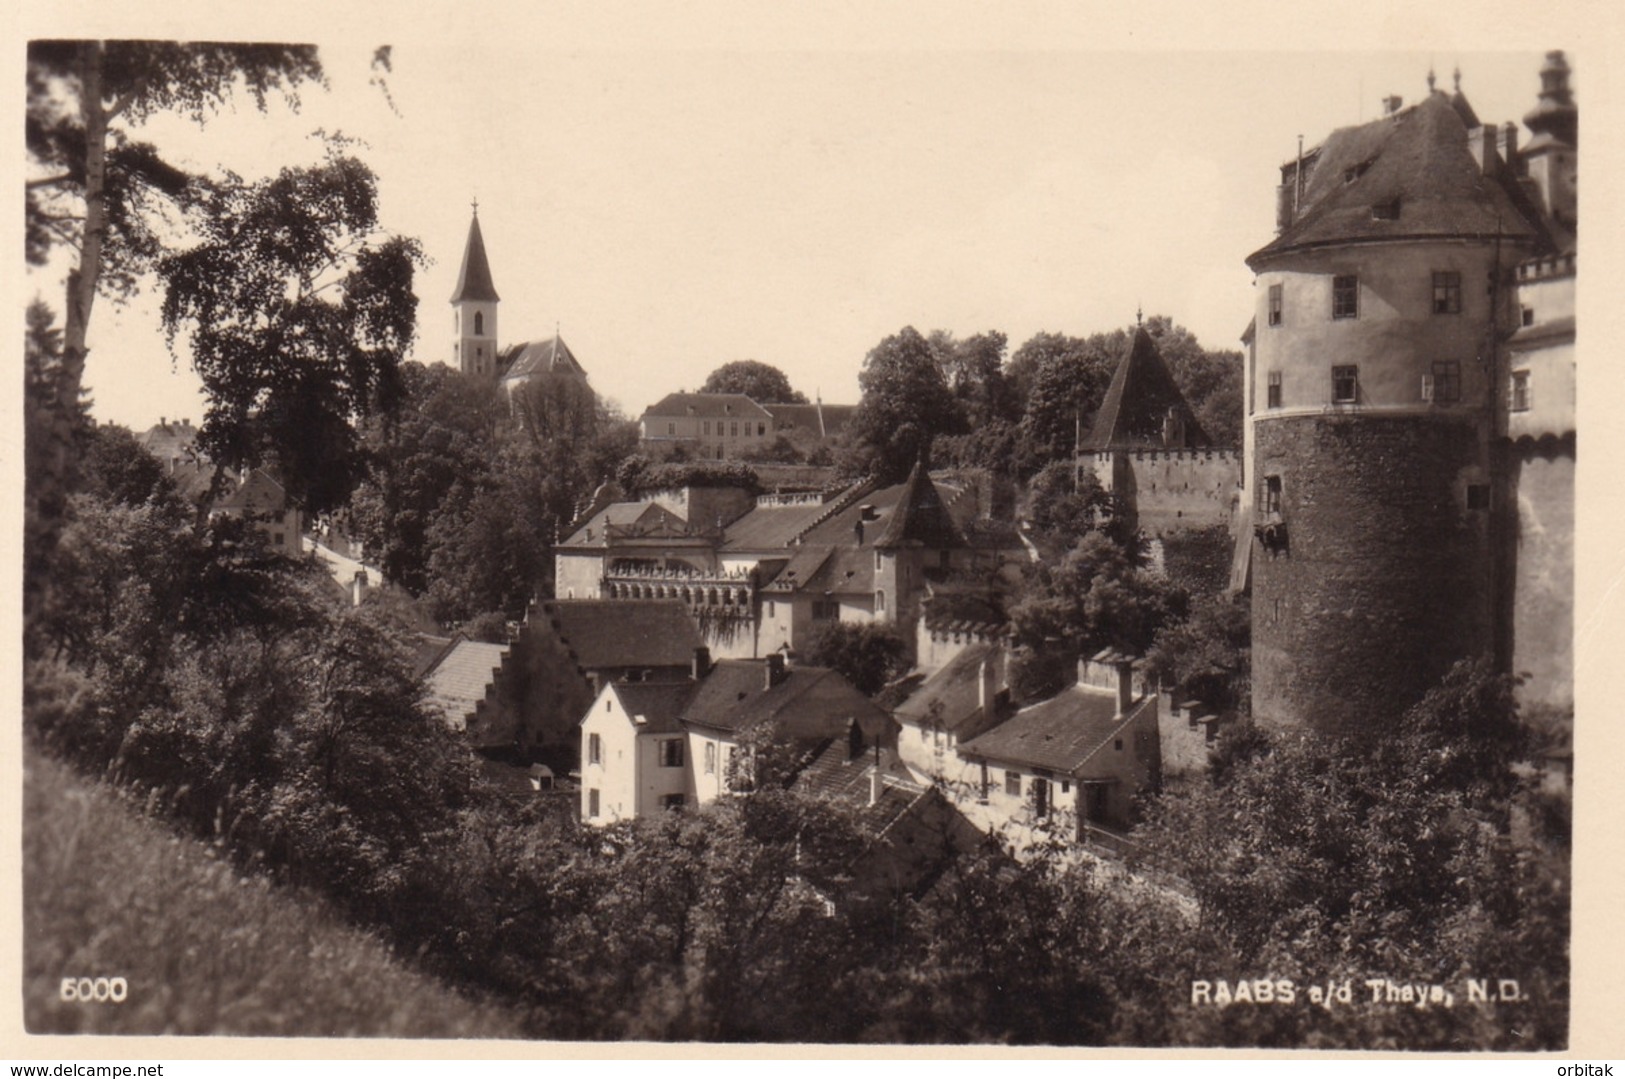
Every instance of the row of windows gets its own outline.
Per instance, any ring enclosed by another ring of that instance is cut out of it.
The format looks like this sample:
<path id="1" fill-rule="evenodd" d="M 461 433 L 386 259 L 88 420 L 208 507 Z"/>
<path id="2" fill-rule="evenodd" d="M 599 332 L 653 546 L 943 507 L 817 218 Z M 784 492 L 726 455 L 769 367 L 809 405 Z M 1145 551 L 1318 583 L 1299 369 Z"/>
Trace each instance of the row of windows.
<path id="1" fill-rule="evenodd" d="M 1282 478 L 1278 475 L 1267 475 L 1259 482 L 1257 490 L 1257 511 L 1260 516 L 1268 518 L 1272 515 L 1279 515 L 1282 511 Z M 1488 510 L 1490 502 L 1489 486 L 1482 484 L 1470 484 L 1466 490 L 1467 507 L 1471 510 Z M 1121 739 L 1117 747 L 1121 750 Z"/>
<path id="2" fill-rule="evenodd" d="M 1421 400 L 1442 404 L 1458 403 L 1461 399 L 1461 374 L 1459 361 L 1437 361 L 1432 364 L 1431 373 L 1422 376 Z M 1359 372 L 1358 365 L 1338 365 L 1331 368 L 1332 390 L 1332 402 L 1340 404 L 1358 403 L 1360 396 Z M 1267 407 L 1271 409 L 1283 407 L 1281 371 L 1270 371 L 1267 375 Z"/>
<path id="3" fill-rule="evenodd" d="M 729 437 L 738 437 L 740 433 L 740 425 L 738 421 L 730 421 L 727 425 L 728 429 L 725 433 L 723 421 L 715 421 L 715 434 L 720 437 L 726 433 Z M 706 419 L 703 423 L 703 434 L 709 437 L 712 433 L 713 422 Z M 766 422 L 758 422 L 756 434 L 759 438 L 766 435 Z M 750 437 L 751 433 L 749 420 L 745 422 L 745 436 Z"/>
<path id="4" fill-rule="evenodd" d="M 1431 310 L 1434 315 L 1459 314 L 1462 308 L 1461 273 L 1454 271 L 1436 271 L 1431 273 Z M 1359 317 L 1359 275 L 1333 275 L 1331 314 L 1332 319 L 1353 319 Z M 1267 324 L 1272 327 L 1282 325 L 1284 316 L 1284 297 L 1282 284 L 1269 286 Z"/>

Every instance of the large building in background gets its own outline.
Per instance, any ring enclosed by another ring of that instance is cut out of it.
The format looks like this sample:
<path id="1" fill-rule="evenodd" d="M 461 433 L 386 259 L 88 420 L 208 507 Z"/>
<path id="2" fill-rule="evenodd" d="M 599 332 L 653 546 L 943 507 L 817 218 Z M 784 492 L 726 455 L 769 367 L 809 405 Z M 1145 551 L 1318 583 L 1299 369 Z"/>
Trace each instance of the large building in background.
<path id="1" fill-rule="evenodd" d="M 1575 114 L 1562 53 L 1547 59 L 1538 106 L 1526 120 L 1535 137 L 1520 149 L 1517 125 L 1482 123 L 1463 94 L 1434 88 L 1410 108 L 1391 97 L 1382 119 L 1340 130 L 1282 167 L 1276 238 L 1246 260 L 1256 275 L 1257 313 L 1248 334 L 1246 484 L 1254 528 L 1238 558 L 1236 582 L 1250 585 L 1253 616 L 1253 712 L 1260 721 L 1335 729 L 1403 713 L 1459 659 L 1492 654 L 1505 670 L 1529 670 L 1525 698 L 1572 705 L 1573 333 Z"/>

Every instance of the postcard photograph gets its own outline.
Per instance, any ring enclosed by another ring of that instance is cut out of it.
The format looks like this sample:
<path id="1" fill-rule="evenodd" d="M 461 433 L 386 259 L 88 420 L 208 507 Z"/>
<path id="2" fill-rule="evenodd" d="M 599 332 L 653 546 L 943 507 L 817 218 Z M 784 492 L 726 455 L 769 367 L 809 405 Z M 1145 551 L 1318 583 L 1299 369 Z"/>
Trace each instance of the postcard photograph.
<path id="1" fill-rule="evenodd" d="M 21 546 L 22 1020 L 28 1034 L 431 1039 L 590 1043 L 1556 1052 L 1570 1048 L 1577 434 L 1578 114 L 1599 74 L 1581 40 L 1529 39 L 1513 50 L 1264 51 L 698 47 L 550 38 L 546 20 L 512 15 L 231 40 L 31 33 L 26 42 Z"/>

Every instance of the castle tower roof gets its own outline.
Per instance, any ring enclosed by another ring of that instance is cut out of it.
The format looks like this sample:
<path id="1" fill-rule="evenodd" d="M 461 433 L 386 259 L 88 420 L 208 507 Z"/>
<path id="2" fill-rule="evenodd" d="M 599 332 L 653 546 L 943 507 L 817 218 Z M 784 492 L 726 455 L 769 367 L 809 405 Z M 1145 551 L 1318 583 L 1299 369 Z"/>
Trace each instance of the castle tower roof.
<path id="1" fill-rule="evenodd" d="M 1137 327 L 1127 352 L 1118 365 L 1098 413 L 1090 446 L 1094 450 L 1145 448 L 1202 447 L 1210 444 L 1149 333 L 1142 327 Z M 1177 430 L 1169 431 L 1170 419 Z"/>
<path id="2" fill-rule="evenodd" d="M 943 503 L 940 493 L 930 478 L 923 458 L 914 465 L 892 516 L 884 532 L 874 543 L 876 549 L 892 549 L 902 547 L 922 547 L 930 549 L 962 548 L 966 542 Z"/>
<path id="3" fill-rule="evenodd" d="M 454 304 L 467 301 L 488 302 L 499 302 L 500 298 L 495 290 L 476 211 L 472 219 L 456 288 L 450 302 Z"/>
<path id="4" fill-rule="evenodd" d="M 1536 107 L 1524 117 L 1524 123 L 1535 133 L 1537 142 L 1544 135 L 1572 146 L 1577 146 L 1577 109 L 1568 83 L 1570 68 L 1561 49 L 1548 53 L 1541 71 L 1542 87 Z"/>
<path id="5" fill-rule="evenodd" d="M 1539 215 L 1509 168 L 1485 166 L 1469 146 L 1467 117 L 1471 107 L 1436 90 L 1411 107 L 1368 123 L 1337 129 L 1316 152 L 1296 212 L 1274 241 L 1247 259 L 1252 268 L 1277 255 L 1320 247 L 1401 240 L 1497 238 L 1508 243 L 1545 243 L 1549 240 Z"/>

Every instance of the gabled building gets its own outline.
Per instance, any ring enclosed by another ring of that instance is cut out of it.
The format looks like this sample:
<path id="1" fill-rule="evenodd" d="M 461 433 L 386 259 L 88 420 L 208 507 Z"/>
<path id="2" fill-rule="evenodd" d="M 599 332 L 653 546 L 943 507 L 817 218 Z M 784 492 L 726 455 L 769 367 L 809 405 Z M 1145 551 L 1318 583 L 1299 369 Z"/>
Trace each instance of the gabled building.
<path id="1" fill-rule="evenodd" d="M 498 673 L 508 658 L 509 650 L 503 645 L 468 640 L 459 636 L 443 647 L 423 675 L 430 704 L 441 713 L 449 729 L 464 734 L 471 746 L 477 749 L 503 748 L 515 742 L 517 717 L 500 703 L 495 686 Z"/>
<path id="2" fill-rule="evenodd" d="M 734 393 L 679 393 L 670 394 L 645 410 L 639 420 L 641 448 L 646 451 L 663 452 L 680 446 L 701 459 L 736 459 L 751 450 L 765 446 L 773 440 L 773 414 L 746 395 Z"/>
<path id="3" fill-rule="evenodd" d="M 696 656 L 690 679 L 640 683 L 608 682 L 580 719 L 582 819 L 589 823 L 606 824 L 688 804 L 703 804 L 729 793 L 750 789 L 766 771 L 789 777 L 830 740 L 861 748 L 894 745 L 890 718 L 834 671 L 822 668 L 790 668 L 777 654 L 762 661 L 724 660 L 711 665 L 703 651 Z"/>
<path id="4" fill-rule="evenodd" d="M 242 518 L 274 551 L 295 558 L 301 557 L 304 516 L 288 499 L 284 487 L 263 469 L 250 469 L 246 474 L 227 469 L 225 476 L 226 488 L 216 496 L 209 514 Z M 197 448 L 198 429 L 187 418 L 172 422 L 162 417 L 158 423 L 136 437 L 136 441 L 158 460 L 182 497 L 199 506 L 209 497 L 217 468 Z"/>
<path id="5" fill-rule="evenodd" d="M 1022 709 L 1008 720 L 959 745 L 959 755 L 977 767 L 980 799 L 994 817 L 1026 828 L 1051 822 L 1064 832 L 1083 840 L 1090 824 L 1121 831 L 1132 823 L 1135 797 L 1160 783 L 1157 694 L 1138 692 L 1133 681 L 1133 658 L 1108 651 L 1080 662 L 1079 682 L 1049 699 Z"/>
<path id="6" fill-rule="evenodd" d="M 892 713 L 898 725 L 898 755 L 915 775 L 963 790 L 980 783 L 980 768 L 959 756 L 960 746 L 998 724 L 1008 713 L 1010 697 L 1007 676 L 1007 653 L 1002 641 L 985 641 L 967 644 L 939 669 L 928 675 Z"/>
<path id="7" fill-rule="evenodd" d="M 450 302 L 454 310 L 453 368 L 464 374 L 494 381 L 510 394 L 541 373 L 554 372 L 586 381 L 586 372 L 556 330 L 551 339 L 501 346 L 498 331 L 498 310 L 501 300 L 496 290 L 475 205 L 456 286 Z"/>

